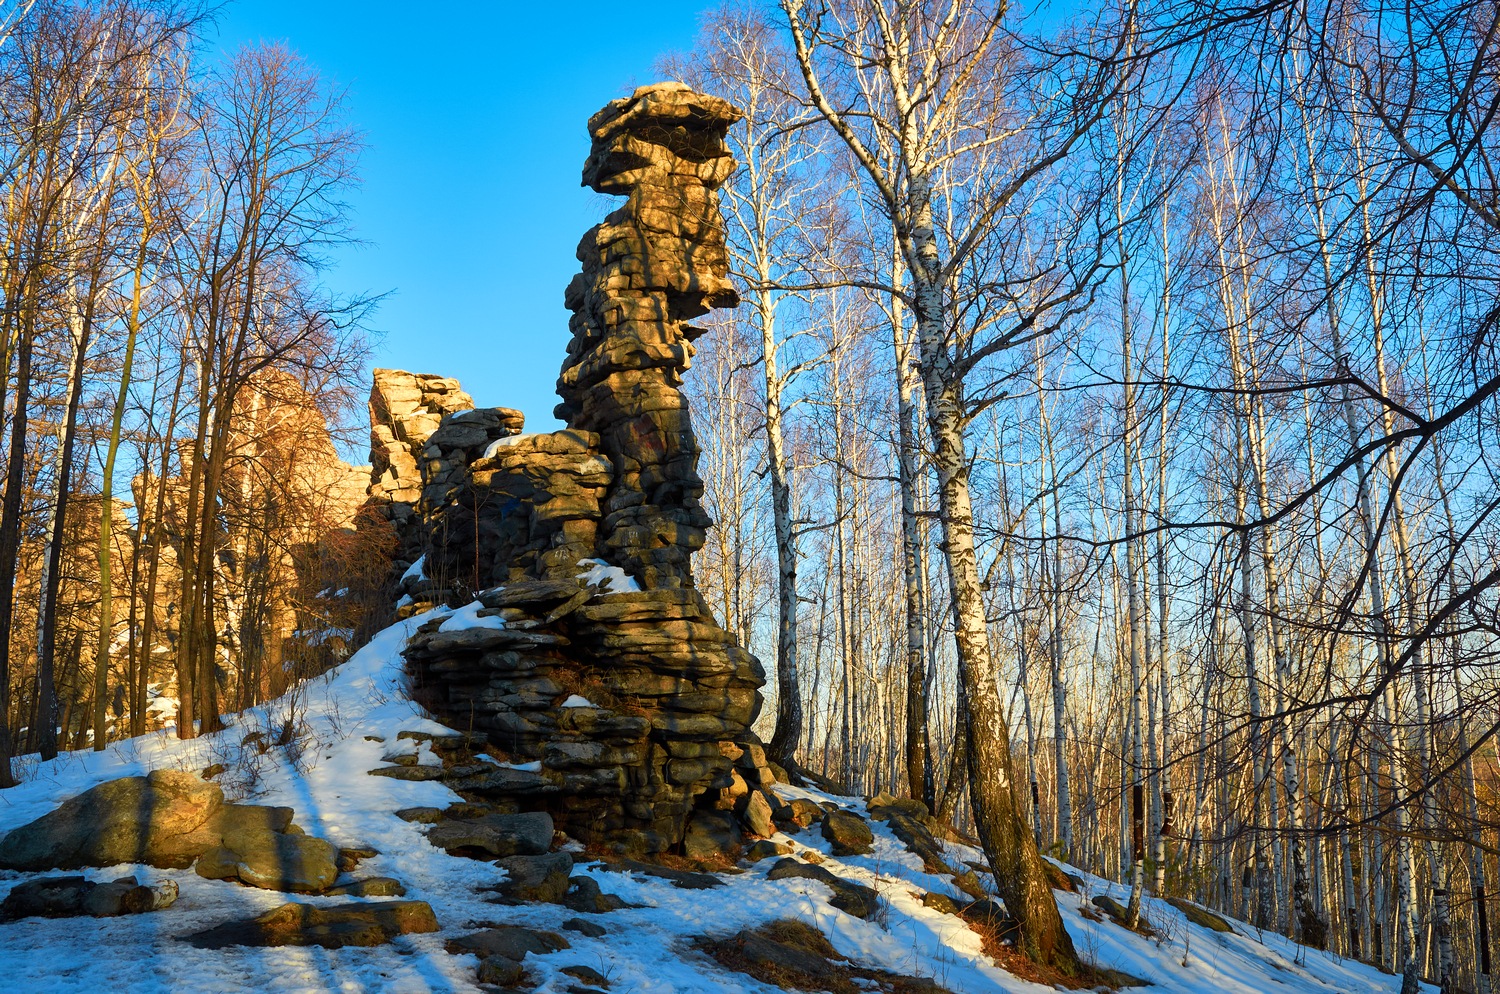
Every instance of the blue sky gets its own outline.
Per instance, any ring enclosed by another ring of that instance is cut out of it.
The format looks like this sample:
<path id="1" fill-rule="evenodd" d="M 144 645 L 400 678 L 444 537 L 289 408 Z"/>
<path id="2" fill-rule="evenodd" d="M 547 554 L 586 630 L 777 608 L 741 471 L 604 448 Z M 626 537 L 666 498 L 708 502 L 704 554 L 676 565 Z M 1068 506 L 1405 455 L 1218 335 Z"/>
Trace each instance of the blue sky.
<path id="1" fill-rule="evenodd" d="M 479 405 L 521 408 L 534 431 L 554 428 L 554 385 L 568 337 L 562 292 L 578 266 L 574 253 L 578 239 L 614 202 L 578 185 L 588 146 L 584 121 L 607 101 L 655 78 L 651 67 L 663 54 L 690 49 L 702 13 L 714 0 L 653 0 L 634 6 L 586 1 L 417 4 L 370 0 L 240 0 L 224 10 L 214 47 L 227 51 L 261 40 L 283 40 L 346 90 L 349 120 L 366 135 L 362 186 L 350 196 L 361 247 L 340 252 L 326 282 L 347 293 L 391 291 L 370 322 L 379 339 L 371 365 L 457 376 Z"/>

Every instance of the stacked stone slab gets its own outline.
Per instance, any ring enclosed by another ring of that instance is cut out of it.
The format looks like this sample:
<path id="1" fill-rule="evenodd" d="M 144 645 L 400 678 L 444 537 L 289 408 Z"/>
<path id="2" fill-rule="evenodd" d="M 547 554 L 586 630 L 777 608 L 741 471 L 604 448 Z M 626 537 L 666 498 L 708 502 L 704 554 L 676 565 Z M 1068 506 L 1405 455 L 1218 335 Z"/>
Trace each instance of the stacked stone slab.
<path id="1" fill-rule="evenodd" d="M 443 632 L 441 620 L 429 623 L 410 641 L 406 653 L 421 702 L 446 720 L 483 733 L 506 759 L 520 765 L 539 763 L 540 770 L 486 769 L 458 789 L 493 800 L 508 800 L 523 808 L 547 810 L 568 833 L 589 842 L 614 842 L 629 850 L 663 851 L 681 842 L 694 808 L 745 808 L 750 790 L 772 783 L 762 750 L 749 733 L 764 677 L 758 662 L 718 626 L 696 589 L 606 592 L 573 580 L 522 580 L 480 593 L 478 617 L 503 620 L 504 628 L 472 627 Z"/>
<path id="2" fill-rule="evenodd" d="M 696 819 L 712 834 L 726 812 L 764 811 L 781 805 L 768 790 L 772 774 L 750 727 L 760 707 L 764 673 L 758 661 L 718 624 L 692 580 L 690 560 L 710 523 L 699 502 L 698 453 L 681 384 L 698 330 L 687 322 L 714 307 L 734 305 L 716 190 L 735 167 L 722 139 L 741 114 L 730 105 L 677 84 L 659 84 L 612 103 L 589 121 L 593 145 L 583 182 L 599 191 L 626 194 L 627 203 L 586 235 L 578 252 L 584 269 L 567 290 L 573 336 L 558 387 L 568 431 L 505 438 L 468 463 L 467 474 L 432 517 L 430 543 L 445 570 L 470 569 L 479 605 L 466 628 L 432 621 L 414 636 L 405 652 L 422 702 L 456 727 L 479 729 L 508 759 L 540 768 L 485 770 L 460 788 L 492 800 L 548 810 L 564 830 L 583 840 L 654 852 L 679 846 Z M 585 583 L 586 560 L 621 567 L 631 579 Z"/>
<path id="3" fill-rule="evenodd" d="M 596 432 L 617 473 L 605 502 L 598 547 L 605 558 L 625 568 L 648 589 L 691 586 L 690 555 L 703 545 L 710 520 L 700 504 L 704 486 L 696 471 L 699 449 L 692 431 L 687 402 L 679 389 L 700 330 L 687 323 L 714 308 L 736 306 L 739 298 L 728 280 L 728 258 L 717 190 L 736 166 L 724 142 L 726 130 L 743 115 L 724 100 L 693 92 L 681 84 L 658 84 L 611 103 L 588 121 L 593 148 L 584 168 L 583 183 L 599 192 L 626 195 L 626 202 L 585 235 L 576 253 L 583 266 L 565 294 L 573 336 L 557 387 L 562 400 L 555 413 L 573 428 Z"/>
<path id="4" fill-rule="evenodd" d="M 594 557 L 602 501 L 613 476 L 612 464 L 600 454 L 597 434 L 569 431 L 511 436 L 491 445 L 468 463 L 462 475 L 433 508 L 430 544 L 434 575 L 455 576 L 458 589 L 469 594 L 510 581 L 531 578 L 573 579 L 581 561 Z"/>

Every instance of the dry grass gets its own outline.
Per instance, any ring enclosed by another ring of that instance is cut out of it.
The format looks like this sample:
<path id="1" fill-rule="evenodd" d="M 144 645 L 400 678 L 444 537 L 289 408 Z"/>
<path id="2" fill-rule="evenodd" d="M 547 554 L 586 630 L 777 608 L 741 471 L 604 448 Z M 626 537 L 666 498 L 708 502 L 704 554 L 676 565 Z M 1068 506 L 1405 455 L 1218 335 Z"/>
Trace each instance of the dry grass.
<path id="1" fill-rule="evenodd" d="M 1125 987 L 1144 986 L 1148 982 L 1121 972 L 1082 964 L 1079 973 L 1070 975 L 1046 964 L 1036 963 L 1017 948 L 1018 926 L 1010 918 L 999 923 L 987 915 L 973 914 L 970 909 L 964 909 L 959 915 L 981 938 L 983 951 L 1003 969 L 1017 977 L 1046 986 L 1068 990 L 1115 990 Z"/>

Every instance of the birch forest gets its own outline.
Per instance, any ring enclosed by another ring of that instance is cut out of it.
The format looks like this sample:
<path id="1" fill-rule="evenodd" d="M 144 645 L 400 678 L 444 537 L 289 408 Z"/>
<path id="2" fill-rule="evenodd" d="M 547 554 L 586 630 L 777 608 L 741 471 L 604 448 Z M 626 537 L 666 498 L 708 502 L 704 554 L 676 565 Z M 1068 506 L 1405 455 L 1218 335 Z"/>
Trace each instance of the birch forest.
<path id="1" fill-rule="evenodd" d="M 1491 0 L 1107 0 L 1034 8 L 989 0 L 732 0 L 706 14 L 696 46 L 662 60 L 661 75 L 727 99 L 746 114 L 727 137 L 739 167 L 721 191 L 740 306 L 711 318 L 688 377 L 712 528 L 697 579 L 722 623 L 766 663 L 762 736 L 774 761 L 846 791 L 913 796 L 981 842 L 1000 880 L 1041 881 L 1039 852 L 1130 885 L 1132 917 L 1144 895 L 1190 899 L 1294 939 L 1453 991 L 1492 991 L 1491 893 L 1500 858 L 1500 425 L 1500 5 Z M 330 248 L 351 239 L 346 201 L 360 148 L 337 91 L 287 46 L 207 54 L 208 11 L 165 0 L 0 0 L 0 711 L 0 788 L 24 777 L 31 763 L 173 723 L 186 738 L 334 663 L 372 629 L 392 539 L 351 513 L 368 482 L 339 458 L 361 447 L 369 300 L 333 297 L 320 279 Z M 1056 910 L 1026 923 L 1026 953 L 1041 963 L 1074 959 Z"/>
<path id="2" fill-rule="evenodd" d="M 963 2 L 730 4 L 706 23 L 698 47 L 663 68 L 746 110 L 729 139 L 742 166 L 725 187 L 726 216 L 744 303 L 704 339 L 694 365 L 712 514 L 710 600 L 776 672 L 773 752 L 862 793 L 907 792 L 984 833 L 983 796 L 1009 793 L 1042 851 L 1132 885 L 1131 914 L 1143 893 L 1191 898 L 1299 940 L 1456 990 L 1491 990 L 1487 886 L 1497 867 L 1497 530 L 1496 161 L 1490 152 L 1500 98 L 1500 7 L 1474 3 L 1105 4 L 1069 13 Z"/>

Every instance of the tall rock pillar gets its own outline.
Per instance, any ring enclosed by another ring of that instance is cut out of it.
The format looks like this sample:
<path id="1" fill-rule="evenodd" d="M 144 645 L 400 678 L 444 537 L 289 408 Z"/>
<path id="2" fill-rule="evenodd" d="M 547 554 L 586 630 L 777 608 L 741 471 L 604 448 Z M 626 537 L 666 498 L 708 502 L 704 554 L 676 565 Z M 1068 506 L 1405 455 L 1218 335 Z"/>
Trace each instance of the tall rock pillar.
<path id="1" fill-rule="evenodd" d="M 585 235 L 576 253 L 583 266 L 566 291 L 573 336 L 557 387 L 562 400 L 555 413 L 572 428 L 599 433 L 602 452 L 613 462 L 614 478 L 604 500 L 597 542 L 600 556 L 628 570 L 646 589 L 692 587 L 690 555 L 703 545 L 710 520 L 700 502 L 704 486 L 696 471 L 699 449 L 680 387 L 701 330 L 688 323 L 715 308 L 736 306 L 739 296 L 728 281 L 728 258 L 717 190 L 736 167 L 724 141 L 727 129 L 743 115 L 725 100 L 694 92 L 678 82 L 638 88 L 630 97 L 613 101 L 588 121 L 593 148 L 584 168 L 582 183 L 601 193 L 626 195 L 626 202 Z"/>

